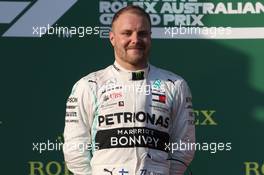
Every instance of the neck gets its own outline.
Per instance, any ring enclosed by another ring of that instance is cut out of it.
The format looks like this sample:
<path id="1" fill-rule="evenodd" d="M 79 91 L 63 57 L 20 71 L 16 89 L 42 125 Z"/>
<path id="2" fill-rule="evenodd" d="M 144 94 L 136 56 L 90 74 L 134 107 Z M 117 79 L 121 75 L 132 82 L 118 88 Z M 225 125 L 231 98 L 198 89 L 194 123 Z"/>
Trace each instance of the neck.
<path id="1" fill-rule="evenodd" d="M 147 62 L 143 62 L 139 64 L 134 65 L 123 61 L 121 61 L 118 59 L 116 59 L 116 62 L 123 68 L 130 71 L 134 71 L 141 70 L 147 67 Z"/>

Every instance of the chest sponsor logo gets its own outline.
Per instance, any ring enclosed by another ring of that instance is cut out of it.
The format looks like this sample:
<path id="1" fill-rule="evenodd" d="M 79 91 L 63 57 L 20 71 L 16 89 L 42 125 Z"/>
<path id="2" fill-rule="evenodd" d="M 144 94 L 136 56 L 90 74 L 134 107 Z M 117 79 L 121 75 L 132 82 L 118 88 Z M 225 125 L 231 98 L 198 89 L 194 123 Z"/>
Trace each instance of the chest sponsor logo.
<path id="1" fill-rule="evenodd" d="M 117 106 L 117 103 L 116 102 L 114 103 L 102 104 L 101 107 L 101 109 L 105 109 L 108 108 L 106 109 L 112 108 Z"/>
<path id="2" fill-rule="evenodd" d="M 152 93 L 152 101 L 161 103 L 165 104 L 166 102 L 166 96 L 164 94 Z"/>
<path id="3" fill-rule="evenodd" d="M 169 142 L 169 137 L 168 133 L 157 130 L 144 127 L 128 127 L 124 128 L 118 128 L 102 130 L 98 130 L 96 136 L 95 140 L 99 145 L 99 149 L 119 148 L 134 147 L 146 147 L 159 150 L 166 152 L 168 152 L 169 151 L 165 149 L 165 144 L 166 146 Z"/>
<path id="4" fill-rule="evenodd" d="M 67 99 L 67 102 L 70 103 L 77 103 L 78 101 L 79 100 L 75 97 L 71 97 Z"/>
<path id="5" fill-rule="evenodd" d="M 122 112 L 109 114 L 103 115 L 98 116 L 98 121 L 99 127 L 102 126 L 109 126 L 122 123 L 138 123 L 136 122 L 150 124 L 155 126 L 159 126 L 164 128 L 168 128 L 169 124 L 169 117 L 164 117 L 160 115 L 152 114 L 147 113 L 142 111 L 140 111 L 136 113 L 128 112 Z"/>
<path id="6" fill-rule="evenodd" d="M 149 105 L 150 107 L 157 111 L 164 113 L 169 113 L 170 111 L 170 109 L 168 109 L 168 107 L 163 106 L 165 107 L 158 105 Z"/>
<path id="7" fill-rule="evenodd" d="M 160 80 L 158 79 L 154 81 L 152 85 L 152 91 L 158 92 L 162 94 L 166 93 L 165 92 L 165 90 L 164 83 Z"/>
<path id="8" fill-rule="evenodd" d="M 122 93 L 120 92 L 112 92 L 114 93 L 107 94 L 103 97 L 103 101 L 108 101 L 110 98 L 110 100 L 113 99 L 111 100 L 117 99 L 123 97 Z"/>
<path id="9" fill-rule="evenodd" d="M 124 106 L 124 101 L 119 101 L 118 104 L 120 107 L 123 106 Z"/>

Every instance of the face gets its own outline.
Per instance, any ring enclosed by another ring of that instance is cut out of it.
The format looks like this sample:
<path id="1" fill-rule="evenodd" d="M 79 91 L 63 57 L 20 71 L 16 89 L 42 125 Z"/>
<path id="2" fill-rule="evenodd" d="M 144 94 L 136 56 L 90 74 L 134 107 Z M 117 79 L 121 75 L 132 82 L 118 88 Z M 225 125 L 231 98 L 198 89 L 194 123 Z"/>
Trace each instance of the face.
<path id="1" fill-rule="evenodd" d="M 151 31 L 149 23 L 147 19 L 143 16 L 137 15 L 139 14 L 134 14 L 128 11 L 120 15 L 114 23 L 112 30 L 109 34 L 110 36 L 110 40 L 114 48 L 115 56 L 118 63 L 126 67 L 143 68 L 146 66 L 150 48 L 151 44 Z"/>

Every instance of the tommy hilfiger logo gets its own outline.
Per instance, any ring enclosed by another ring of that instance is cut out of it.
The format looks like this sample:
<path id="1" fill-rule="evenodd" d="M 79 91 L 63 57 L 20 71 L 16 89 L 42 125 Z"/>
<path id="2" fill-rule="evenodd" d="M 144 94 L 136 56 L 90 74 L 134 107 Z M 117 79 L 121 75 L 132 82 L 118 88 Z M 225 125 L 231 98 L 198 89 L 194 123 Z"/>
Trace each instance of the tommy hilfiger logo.
<path id="1" fill-rule="evenodd" d="M 163 94 L 152 93 L 152 101 L 163 103 L 165 104 L 166 102 L 166 96 Z"/>

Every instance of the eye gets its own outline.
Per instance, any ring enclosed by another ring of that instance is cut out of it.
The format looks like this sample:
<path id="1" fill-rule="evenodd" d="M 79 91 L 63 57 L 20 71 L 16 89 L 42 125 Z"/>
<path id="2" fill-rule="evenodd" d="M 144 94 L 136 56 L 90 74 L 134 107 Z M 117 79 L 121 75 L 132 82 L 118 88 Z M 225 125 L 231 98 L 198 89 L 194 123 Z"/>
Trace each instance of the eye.
<path id="1" fill-rule="evenodd" d="M 147 37 L 149 34 L 149 32 L 145 31 L 141 31 L 143 32 L 139 32 L 138 35 L 141 37 Z"/>
<path id="2" fill-rule="evenodd" d="M 122 35 L 126 36 L 130 36 L 131 34 L 131 32 L 127 31 L 125 31 L 121 33 Z"/>

